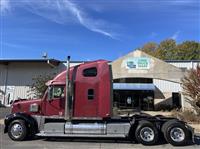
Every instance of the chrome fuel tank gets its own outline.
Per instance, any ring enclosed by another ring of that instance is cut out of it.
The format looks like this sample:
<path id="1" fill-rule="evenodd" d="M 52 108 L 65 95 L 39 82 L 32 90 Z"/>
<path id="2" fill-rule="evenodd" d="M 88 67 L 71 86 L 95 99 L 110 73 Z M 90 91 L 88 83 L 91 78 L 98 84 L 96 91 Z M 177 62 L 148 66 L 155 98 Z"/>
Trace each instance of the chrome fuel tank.
<path id="1" fill-rule="evenodd" d="M 102 135 L 106 134 L 106 124 L 102 123 L 80 123 L 74 124 L 70 122 L 67 122 L 65 125 L 65 134 L 89 134 L 93 135 L 96 134 L 101 135 L 102 133 Z"/>

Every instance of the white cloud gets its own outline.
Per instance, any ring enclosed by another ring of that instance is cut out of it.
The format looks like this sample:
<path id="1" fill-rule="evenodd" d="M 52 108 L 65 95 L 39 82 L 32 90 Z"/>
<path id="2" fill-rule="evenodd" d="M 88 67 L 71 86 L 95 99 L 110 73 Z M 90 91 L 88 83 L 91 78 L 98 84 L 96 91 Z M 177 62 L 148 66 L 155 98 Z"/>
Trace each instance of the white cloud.
<path id="1" fill-rule="evenodd" d="M 158 36 L 158 33 L 154 32 L 152 32 L 149 37 L 152 38 L 154 38 Z"/>
<path id="2" fill-rule="evenodd" d="M 69 9 L 73 15 L 77 18 L 81 25 L 82 25 L 92 31 L 97 32 L 109 37 L 114 39 L 115 37 L 110 33 L 102 29 L 101 28 L 102 24 L 106 24 L 105 22 L 92 19 L 87 16 L 87 14 L 79 9 L 78 8 L 75 4 L 67 0 L 65 0 L 66 6 L 68 6 Z"/>
<path id="3" fill-rule="evenodd" d="M 194 3 L 198 0 L 169 0 L 171 1 L 166 1 L 172 4 L 187 4 Z"/>
<path id="4" fill-rule="evenodd" d="M 8 0 L 0 0 L 0 10 L 2 14 L 7 13 L 10 9 L 10 1 Z"/>
<path id="5" fill-rule="evenodd" d="M 176 31 L 171 37 L 171 39 L 177 40 L 178 36 L 179 38 L 180 31 Z"/>
<path id="6" fill-rule="evenodd" d="M 8 0 L 1 0 L 2 10 L 0 10 L 4 12 L 7 11 L 12 7 L 20 7 L 37 15 L 47 19 L 54 22 L 61 24 L 74 23 L 79 24 L 91 31 L 102 34 L 103 35 L 109 37 L 113 39 L 116 39 L 116 35 L 112 32 L 110 30 L 111 24 L 103 20 L 99 19 L 95 19 L 93 18 L 82 8 L 78 4 L 68 0 L 37 0 L 39 1 L 33 0 L 26 0 L 20 1 L 17 3 L 16 1 L 15 3 Z"/>

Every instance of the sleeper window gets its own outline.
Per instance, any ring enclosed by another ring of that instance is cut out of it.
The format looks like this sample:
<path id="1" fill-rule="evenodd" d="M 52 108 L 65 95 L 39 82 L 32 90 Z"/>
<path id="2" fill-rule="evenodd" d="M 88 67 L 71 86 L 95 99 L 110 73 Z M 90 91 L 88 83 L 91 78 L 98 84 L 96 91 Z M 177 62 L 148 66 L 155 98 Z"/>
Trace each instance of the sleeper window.
<path id="1" fill-rule="evenodd" d="M 88 100 L 93 100 L 94 98 L 94 89 L 88 89 Z"/>
<path id="2" fill-rule="evenodd" d="M 83 70 L 83 76 L 86 77 L 95 77 L 97 74 L 97 68 L 93 67 L 92 68 L 88 68 Z"/>

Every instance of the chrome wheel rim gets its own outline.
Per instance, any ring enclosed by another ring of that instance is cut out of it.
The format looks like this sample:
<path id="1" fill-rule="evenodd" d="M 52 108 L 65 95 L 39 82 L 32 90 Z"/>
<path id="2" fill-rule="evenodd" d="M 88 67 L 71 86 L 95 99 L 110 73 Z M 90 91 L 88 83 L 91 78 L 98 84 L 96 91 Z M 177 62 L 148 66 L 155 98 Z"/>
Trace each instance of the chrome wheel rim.
<path id="1" fill-rule="evenodd" d="M 14 124 L 11 128 L 11 133 L 13 137 L 17 139 L 17 138 L 21 137 L 21 136 L 23 132 L 22 126 L 21 125 L 17 123 L 18 124 Z"/>
<path id="2" fill-rule="evenodd" d="M 148 142 L 150 142 L 154 140 L 154 135 L 155 137 L 154 133 L 153 129 L 152 129 L 149 127 L 145 127 L 141 129 L 140 133 L 140 137 L 143 141 Z"/>
<path id="3" fill-rule="evenodd" d="M 183 130 L 184 129 L 182 129 L 178 127 L 175 127 L 171 129 L 170 132 L 170 136 L 172 140 L 176 142 L 180 142 L 184 140 L 185 138 L 185 134 Z"/>

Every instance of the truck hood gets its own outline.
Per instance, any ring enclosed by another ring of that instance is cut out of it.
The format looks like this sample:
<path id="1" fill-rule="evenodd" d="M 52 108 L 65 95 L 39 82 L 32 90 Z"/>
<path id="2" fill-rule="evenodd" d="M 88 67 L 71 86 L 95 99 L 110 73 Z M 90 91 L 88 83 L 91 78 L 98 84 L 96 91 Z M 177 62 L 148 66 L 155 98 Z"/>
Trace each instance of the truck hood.
<path id="1" fill-rule="evenodd" d="M 38 114 L 40 109 L 41 109 L 41 99 L 33 99 L 35 100 L 27 99 L 18 99 L 14 101 L 12 105 L 11 112 L 11 113 L 15 113 L 20 112 L 28 114 L 32 114 L 32 112 L 30 112 L 30 106 L 33 104 L 38 105 L 39 109 L 38 112 L 33 112 L 37 114 Z"/>

